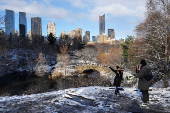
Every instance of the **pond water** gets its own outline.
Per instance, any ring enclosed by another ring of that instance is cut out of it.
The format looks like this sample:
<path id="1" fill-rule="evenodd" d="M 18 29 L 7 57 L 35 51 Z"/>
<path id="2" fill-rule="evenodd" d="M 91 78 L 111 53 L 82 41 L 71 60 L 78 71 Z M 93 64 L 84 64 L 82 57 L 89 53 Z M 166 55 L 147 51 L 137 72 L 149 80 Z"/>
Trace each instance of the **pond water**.
<path id="1" fill-rule="evenodd" d="M 22 75 L 18 76 L 17 76 L 16 72 L 14 75 L 8 75 L 7 77 L 3 78 L 1 76 L 0 87 L 0 96 L 6 96 L 19 95 L 34 94 L 47 92 L 59 90 L 71 88 L 83 87 L 92 86 L 112 86 L 110 80 L 105 79 L 105 77 L 100 76 L 100 73 L 96 71 L 91 71 L 93 72 L 87 73 L 83 76 L 79 76 L 75 75 L 69 77 L 63 78 L 62 77 L 57 79 L 48 79 L 48 77 L 37 77 L 33 76 L 27 77 L 27 76 L 21 79 L 20 76 Z M 95 72 L 95 76 L 94 74 Z"/>

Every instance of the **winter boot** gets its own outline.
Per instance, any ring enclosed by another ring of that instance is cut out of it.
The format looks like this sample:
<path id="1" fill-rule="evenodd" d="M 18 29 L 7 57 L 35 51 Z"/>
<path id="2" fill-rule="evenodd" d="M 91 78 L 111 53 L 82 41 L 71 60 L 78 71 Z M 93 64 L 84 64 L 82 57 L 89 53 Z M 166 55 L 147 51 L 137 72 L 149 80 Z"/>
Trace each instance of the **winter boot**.
<path id="1" fill-rule="evenodd" d="M 117 95 L 116 89 L 115 91 L 115 95 Z"/>

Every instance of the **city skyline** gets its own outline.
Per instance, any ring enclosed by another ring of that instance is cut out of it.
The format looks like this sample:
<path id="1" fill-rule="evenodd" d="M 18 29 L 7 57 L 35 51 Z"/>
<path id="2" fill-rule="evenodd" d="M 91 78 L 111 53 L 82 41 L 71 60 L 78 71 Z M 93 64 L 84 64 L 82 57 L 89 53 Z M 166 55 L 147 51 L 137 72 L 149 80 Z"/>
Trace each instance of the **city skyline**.
<path id="1" fill-rule="evenodd" d="M 49 0 L 50 1 L 44 0 L 31 1 L 21 0 L 23 1 L 18 0 L 14 0 L 10 3 L 4 0 L 3 0 L 1 1 L 0 2 L 0 14 L 4 16 L 5 14 L 5 9 L 10 9 L 14 11 L 15 13 L 15 30 L 16 28 L 19 32 L 19 12 L 25 12 L 27 15 L 27 34 L 31 28 L 31 17 L 40 17 L 42 20 L 42 34 L 43 36 L 47 36 L 47 26 L 48 22 L 52 22 L 53 20 L 56 24 L 56 35 L 58 38 L 62 31 L 68 32 L 73 30 L 77 28 L 79 28 L 83 29 L 83 36 L 85 35 L 85 31 L 90 31 L 91 36 L 95 36 L 99 35 L 99 18 L 98 20 L 99 15 L 104 14 L 106 15 L 105 19 L 105 34 L 109 34 L 108 33 L 107 29 L 114 29 L 115 31 L 115 38 L 118 40 L 122 38 L 124 39 L 129 35 L 135 35 L 134 31 L 133 33 L 134 28 L 138 23 L 142 21 L 144 17 L 145 7 L 145 0 L 139 0 L 137 1 L 133 0 L 129 1 L 103 0 L 86 1 L 78 0 L 74 1 L 68 0 L 59 1 Z M 92 37 L 89 38 L 92 40 Z"/>

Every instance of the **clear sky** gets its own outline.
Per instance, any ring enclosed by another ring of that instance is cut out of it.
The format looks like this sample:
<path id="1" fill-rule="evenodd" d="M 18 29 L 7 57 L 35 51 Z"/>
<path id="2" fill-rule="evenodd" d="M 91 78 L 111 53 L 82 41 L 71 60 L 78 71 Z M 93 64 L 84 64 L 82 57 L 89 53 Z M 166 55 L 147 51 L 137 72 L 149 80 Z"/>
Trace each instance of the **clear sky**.
<path id="1" fill-rule="evenodd" d="M 15 29 L 19 30 L 19 11 L 22 12 L 26 12 L 27 20 L 27 34 L 31 28 L 31 17 L 41 17 L 42 21 L 42 34 L 43 36 L 47 36 L 47 26 L 48 22 L 50 22 L 55 21 L 56 25 L 56 33 L 57 38 L 61 33 L 62 30 L 66 32 L 74 30 L 79 27 L 83 29 L 83 36 L 85 33 L 85 31 L 90 31 L 90 37 L 99 35 L 99 15 L 105 14 L 106 18 L 105 23 L 105 34 L 109 35 L 108 34 L 108 29 L 114 29 L 115 31 L 115 37 L 117 41 L 121 38 L 125 39 L 128 35 L 133 35 L 135 36 L 134 30 L 135 26 L 139 24 L 144 18 L 146 0 L 0 0 L 0 13 L 3 17 L 5 14 L 5 9 L 9 9 L 14 11 L 15 13 Z"/>

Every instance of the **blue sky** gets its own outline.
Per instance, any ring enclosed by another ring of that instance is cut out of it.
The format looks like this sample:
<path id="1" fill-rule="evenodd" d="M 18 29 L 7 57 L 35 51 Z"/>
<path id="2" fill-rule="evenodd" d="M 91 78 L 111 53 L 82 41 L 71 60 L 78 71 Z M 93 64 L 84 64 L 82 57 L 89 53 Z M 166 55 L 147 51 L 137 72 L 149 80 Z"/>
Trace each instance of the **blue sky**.
<path id="1" fill-rule="evenodd" d="M 31 17 L 41 17 L 42 19 L 42 33 L 45 37 L 47 34 L 47 26 L 48 22 L 50 22 L 55 21 L 56 25 L 56 33 L 57 38 L 61 33 L 63 31 L 67 32 L 74 30 L 79 27 L 83 29 L 83 36 L 85 33 L 85 31 L 90 31 L 90 37 L 99 35 L 99 15 L 105 14 L 106 16 L 105 27 L 105 34 L 108 34 L 107 30 L 110 29 L 114 29 L 115 31 L 115 37 L 117 41 L 121 38 L 125 39 L 128 35 L 134 35 L 135 37 L 134 29 L 136 25 L 137 25 L 144 20 L 145 6 L 146 0 L 0 0 L 0 15 L 4 16 L 5 14 L 5 9 L 9 9 L 14 11 L 15 13 L 15 29 L 19 30 L 19 11 L 22 12 L 26 12 L 27 20 L 27 34 L 31 28 Z"/>

